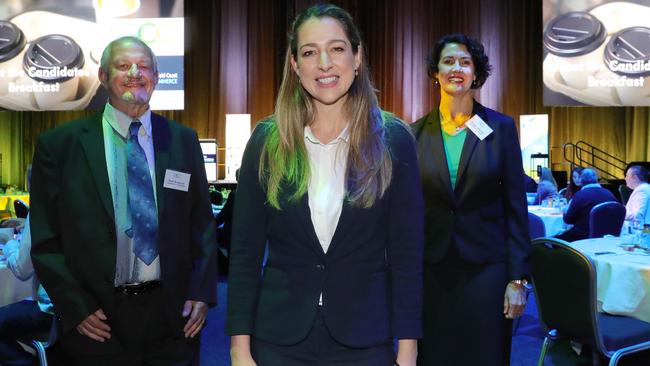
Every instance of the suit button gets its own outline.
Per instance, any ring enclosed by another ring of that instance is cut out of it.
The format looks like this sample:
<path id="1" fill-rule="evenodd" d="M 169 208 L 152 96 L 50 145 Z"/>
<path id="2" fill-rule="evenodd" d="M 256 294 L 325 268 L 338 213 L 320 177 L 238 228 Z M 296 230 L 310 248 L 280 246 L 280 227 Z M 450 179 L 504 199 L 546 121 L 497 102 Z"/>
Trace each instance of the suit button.
<path id="1" fill-rule="evenodd" d="M 455 214 L 455 210 L 453 209 L 451 209 L 450 212 L 451 214 Z"/>
<path id="2" fill-rule="evenodd" d="M 109 230 L 108 233 L 108 239 L 112 241 L 115 241 L 116 240 L 116 236 L 114 231 L 113 230 Z"/>
<path id="3" fill-rule="evenodd" d="M 317 269 L 324 270 L 325 268 L 325 266 L 321 264 L 317 264 L 316 267 Z"/>

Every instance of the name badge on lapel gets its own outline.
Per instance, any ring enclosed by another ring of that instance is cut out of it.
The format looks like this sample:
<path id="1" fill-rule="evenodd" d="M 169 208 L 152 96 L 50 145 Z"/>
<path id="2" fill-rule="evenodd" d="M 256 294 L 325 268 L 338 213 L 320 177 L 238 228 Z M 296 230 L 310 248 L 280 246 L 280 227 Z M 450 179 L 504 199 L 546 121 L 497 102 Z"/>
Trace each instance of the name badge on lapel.
<path id="1" fill-rule="evenodd" d="M 165 174 L 163 187 L 166 188 L 183 191 L 187 192 L 189 188 L 189 183 L 191 174 L 181 172 L 169 169 L 167 169 Z"/>
<path id="2" fill-rule="evenodd" d="M 484 122 L 480 116 L 474 115 L 471 119 L 466 122 L 465 125 L 467 127 L 481 140 L 483 140 L 494 131 Z"/>

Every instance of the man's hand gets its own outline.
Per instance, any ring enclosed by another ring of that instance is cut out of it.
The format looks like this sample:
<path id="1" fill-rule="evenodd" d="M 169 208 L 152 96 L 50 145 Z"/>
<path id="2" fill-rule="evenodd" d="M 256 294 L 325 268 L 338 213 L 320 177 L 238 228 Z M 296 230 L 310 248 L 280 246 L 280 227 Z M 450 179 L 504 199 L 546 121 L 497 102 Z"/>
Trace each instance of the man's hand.
<path id="1" fill-rule="evenodd" d="M 107 318 L 104 313 L 102 309 L 99 309 L 90 315 L 83 321 L 76 326 L 77 331 L 81 334 L 90 338 L 96 341 L 103 342 L 107 339 L 111 338 L 110 330 L 110 326 L 106 322 Z"/>
<path id="2" fill-rule="evenodd" d="M 187 300 L 184 305 L 182 316 L 185 317 L 189 317 L 189 318 L 183 329 L 186 338 L 190 337 L 192 338 L 199 333 L 203 326 L 206 320 L 208 307 L 206 303 L 198 301 Z"/>

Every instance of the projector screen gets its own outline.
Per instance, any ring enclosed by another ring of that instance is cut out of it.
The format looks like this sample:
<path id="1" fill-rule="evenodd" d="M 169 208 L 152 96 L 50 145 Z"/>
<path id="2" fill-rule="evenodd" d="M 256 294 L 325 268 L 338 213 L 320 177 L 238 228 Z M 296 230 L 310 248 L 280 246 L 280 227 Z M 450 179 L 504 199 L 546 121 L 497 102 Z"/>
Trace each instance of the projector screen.
<path id="1" fill-rule="evenodd" d="M 7 110 L 30 110 L 34 111 L 100 109 L 107 101 L 107 93 L 101 88 L 97 74 L 102 51 L 110 41 L 121 36 L 129 35 L 139 37 L 150 46 L 157 57 L 159 73 L 159 82 L 150 103 L 153 110 L 178 110 L 184 108 L 183 73 L 184 35 L 183 0 L 14 0 L 0 2 L 0 108 Z"/>
<path id="2" fill-rule="evenodd" d="M 544 105 L 643 106 L 650 106 L 650 0 L 622 1 L 592 0 L 544 0 L 543 63 Z"/>
<path id="3" fill-rule="evenodd" d="M 218 179 L 218 147 L 216 139 L 200 139 L 200 144 L 203 155 L 205 169 L 208 182 L 216 182 Z"/>

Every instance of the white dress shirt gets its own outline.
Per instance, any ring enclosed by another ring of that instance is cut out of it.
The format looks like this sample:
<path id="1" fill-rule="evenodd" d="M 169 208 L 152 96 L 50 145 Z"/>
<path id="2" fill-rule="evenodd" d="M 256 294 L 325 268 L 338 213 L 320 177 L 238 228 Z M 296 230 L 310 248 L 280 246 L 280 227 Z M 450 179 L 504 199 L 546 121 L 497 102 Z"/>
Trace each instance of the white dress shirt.
<path id="1" fill-rule="evenodd" d="M 326 144 L 321 143 L 313 134 L 308 125 L 304 130 L 305 143 L 309 159 L 310 177 L 308 188 L 308 198 L 312 222 L 323 251 L 327 252 L 339 220 L 345 195 L 345 175 L 347 162 L 349 133 L 347 125 L 337 138 Z"/>
<path id="2" fill-rule="evenodd" d="M 111 106 L 107 102 L 103 115 L 102 124 L 104 139 L 106 161 L 112 196 L 115 215 L 117 251 L 115 285 L 121 285 L 125 283 L 134 283 L 160 279 L 160 261 L 159 256 L 148 266 L 133 253 L 133 240 L 126 235 L 125 230 L 130 228 L 130 220 L 127 216 L 128 192 L 122 191 L 121 187 L 125 188 L 127 183 L 126 162 L 126 144 L 130 124 L 134 119 Z M 157 208 L 155 162 L 151 121 L 151 110 L 147 111 L 137 119 L 142 123 L 138 135 L 138 141 L 145 153 L 152 181 L 154 198 Z M 114 137 L 120 136 L 119 141 Z M 123 181 L 118 183 L 118 179 Z"/>
<path id="3" fill-rule="evenodd" d="M 630 196 L 626 205 L 626 220 L 631 220 L 636 219 L 641 225 L 646 224 L 650 224 L 650 203 L 648 202 L 650 199 L 650 184 L 646 183 L 642 183 L 634 189 Z"/>

